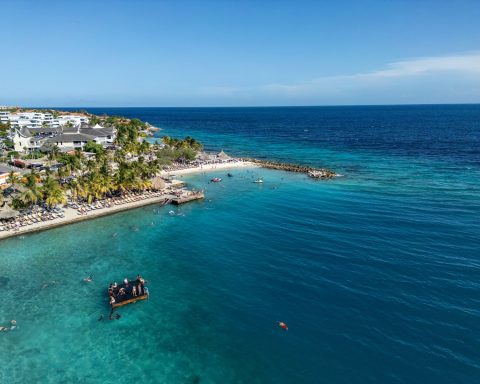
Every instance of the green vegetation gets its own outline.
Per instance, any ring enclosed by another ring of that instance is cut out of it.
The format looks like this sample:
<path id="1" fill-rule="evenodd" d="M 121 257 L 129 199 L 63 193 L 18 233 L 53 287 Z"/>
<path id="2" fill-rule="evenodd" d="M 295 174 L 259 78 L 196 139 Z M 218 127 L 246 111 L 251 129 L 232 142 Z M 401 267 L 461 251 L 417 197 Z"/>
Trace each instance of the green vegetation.
<path id="1" fill-rule="evenodd" d="M 157 158 L 162 165 L 166 165 L 170 164 L 175 161 L 183 162 L 188 161 L 194 160 L 199 151 L 201 151 L 203 148 L 202 144 L 194 139 L 188 136 L 183 139 L 178 139 L 165 136 L 162 140 L 165 146 L 161 149 L 159 149 L 156 153 Z"/>
<path id="2" fill-rule="evenodd" d="M 0 136 L 6 136 L 8 132 L 10 129 L 10 123 L 4 124 L 5 123 L 0 123 Z"/>
<path id="3" fill-rule="evenodd" d="M 98 154 L 103 154 L 106 152 L 105 151 L 104 147 L 100 144 L 99 144 L 92 140 L 92 141 L 87 142 L 84 147 L 84 151 L 87 152 Z"/>
<path id="4" fill-rule="evenodd" d="M 73 154 L 61 153 L 58 147 L 51 143 L 45 143 L 38 152 L 23 156 L 23 158 L 34 159 L 47 156 L 51 165 L 55 163 L 60 164 L 43 174 L 33 170 L 19 179 L 12 171 L 7 182 L 21 191 L 13 195 L 9 205 L 16 209 L 26 208 L 35 204 L 44 204 L 50 207 L 65 203 L 69 194 L 73 199 L 90 203 L 96 200 L 123 193 L 125 191 L 150 189 L 150 180 L 165 166 L 177 162 L 192 161 L 203 147 L 199 142 L 190 137 L 179 139 L 167 137 L 163 138 L 163 144 L 152 144 L 140 138 L 147 127 L 145 123 L 137 119 L 128 119 L 116 116 L 97 116 L 89 115 L 91 125 L 98 124 L 116 129 L 117 133 L 114 149 L 107 149 L 92 140 L 84 146 L 84 152 L 77 150 Z M 7 153 L 17 158 L 21 157 L 16 151 Z M 53 115 L 56 111 L 50 111 Z"/>

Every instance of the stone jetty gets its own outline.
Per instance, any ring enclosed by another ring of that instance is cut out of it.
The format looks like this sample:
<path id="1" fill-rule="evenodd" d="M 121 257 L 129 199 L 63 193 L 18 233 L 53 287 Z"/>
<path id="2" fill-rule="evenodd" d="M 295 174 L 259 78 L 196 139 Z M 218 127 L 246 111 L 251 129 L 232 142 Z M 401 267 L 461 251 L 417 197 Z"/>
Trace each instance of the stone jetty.
<path id="1" fill-rule="evenodd" d="M 319 179 L 329 179 L 334 177 L 338 174 L 330 170 L 322 168 L 317 168 L 295 164 L 284 163 L 266 160 L 257 159 L 251 158 L 245 158 L 242 160 L 251 162 L 257 164 L 261 167 L 265 168 L 285 171 L 290 172 L 294 172 L 307 174 L 309 177 Z"/>
<path id="2" fill-rule="evenodd" d="M 202 192 L 192 192 L 190 191 L 189 193 L 176 197 L 172 198 L 171 201 L 172 204 L 179 205 L 192 201 L 197 200 L 204 199 L 204 193 Z"/>

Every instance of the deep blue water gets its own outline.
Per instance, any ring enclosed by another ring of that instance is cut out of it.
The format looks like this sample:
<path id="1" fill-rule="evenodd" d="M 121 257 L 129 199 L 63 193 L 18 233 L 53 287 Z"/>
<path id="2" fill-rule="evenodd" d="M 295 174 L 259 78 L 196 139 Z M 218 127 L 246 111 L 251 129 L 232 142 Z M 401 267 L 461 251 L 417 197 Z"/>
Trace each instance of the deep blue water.
<path id="1" fill-rule="evenodd" d="M 203 141 L 208 149 L 332 168 L 345 176 L 322 183 L 300 175 L 264 170 L 234 170 L 234 177 L 215 185 L 206 183 L 213 175 L 224 177 L 224 172 L 184 177 L 192 187 L 206 187 L 207 201 L 178 208 L 176 217 L 168 215 L 169 208 L 148 207 L 0 243 L 0 285 L 4 293 L 0 313 L 0 323 L 15 318 L 20 326 L 15 331 L 1 334 L 0 353 L 5 357 L 0 375 L 0 382 L 105 383 L 134 381 L 156 383 L 480 383 L 480 106 L 476 105 L 439 106 L 266 108 L 172 108 L 88 109 L 92 112 L 138 117 L 164 129 L 158 135 L 193 136 Z M 150 280 L 151 300 L 121 310 L 121 320 L 97 322 L 98 315 L 107 311 L 104 288 L 111 280 L 138 273 Z M 95 282 L 88 286 L 80 280 L 88 273 L 94 273 Z M 274 322 L 282 320 L 290 326 L 285 333 Z M 264 186 L 250 182 L 261 174 Z"/>

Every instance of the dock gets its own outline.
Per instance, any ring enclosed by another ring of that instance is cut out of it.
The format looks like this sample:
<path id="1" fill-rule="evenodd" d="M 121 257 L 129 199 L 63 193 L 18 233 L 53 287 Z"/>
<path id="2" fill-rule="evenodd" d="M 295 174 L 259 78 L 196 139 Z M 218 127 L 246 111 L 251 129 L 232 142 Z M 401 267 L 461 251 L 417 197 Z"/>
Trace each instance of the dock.
<path id="1" fill-rule="evenodd" d="M 135 286 L 136 290 L 139 286 L 137 281 L 133 280 L 128 282 L 128 284 L 119 284 L 114 288 L 108 292 L 110 299 L 110 304 L 112 309 L 119 307 L 142 300 L 148 299 L 149 295 L 148 288 L 143 286 L 141 292 L 136 291 L 137 293 L 134 297 L 132 290 L 133 286 Z M 115 300 L 112 302 L 112 298 Z"/>
<path id="2" fill-rule="evenodd" d="M 184 194 L 179 196 L 176 196 L 171 199 L 171 203 L 176 205 L 180 205 L 189 202 L 196 200 L 204 199 L 204 197 L 205 197 L 203 192 L 189 192 L 188 194 Z"/>

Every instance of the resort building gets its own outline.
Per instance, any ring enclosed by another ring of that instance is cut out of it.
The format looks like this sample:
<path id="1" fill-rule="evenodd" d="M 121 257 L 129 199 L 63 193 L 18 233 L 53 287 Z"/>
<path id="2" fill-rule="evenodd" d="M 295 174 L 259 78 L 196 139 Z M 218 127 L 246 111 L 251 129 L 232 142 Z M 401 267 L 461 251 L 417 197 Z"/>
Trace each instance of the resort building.
<path id="1" fill-rule="evenodd" d="M 9 122 L 9 113 L 5 111 L 1 111 L 0 109 L 0 123 L 5 124 Z"/>
<path id="2" fill-rule="evenodd" d="M 87 142 L 94 140 L 94 136 L 82 134 L 83 133 L 61 133 L 56 136 L 51 138 L 46 139 L 45 142 L 52 143 L 56 145 L 61 149 L 66 150 L 79 149 L 83 149 L 83 148 Z"/>
<path id="3" fill-rule="evenodd" d="M 24 127 L 31 128 L 49 127 L 56 128 L 64 126 L 79 126 L 83 124 L 88 124 L 89 121 L 88 117 L 81 115 L 71 115 L 69 114 L 61 115 L 55 118 L 50 112 L 17 112 L 13 113 L 6 111 L 0 111 L 0 122 L 5 124 L 9 122 L 12 128 L 20 128 Z"/>
<path id="4" fill-rule="evenodd" d="M 94 141 L 105 146 L 112 144 L 115 140 L 116 134 L 115 128 L 103 127 L 98 124 L 92 127 L 82 124 L 75 127 L 64 126 L 54 127 L 42 126 L 28 127 L 24 126 L 20 127 L 12 127 L 11 139 L 14 143 L 14 149 L 18 152 L 29 152 L 38 150 L 46 143 L 52 143 L 58 146 L 62 150 L 83 149 L 84 145 L 89 141 Z"/>

